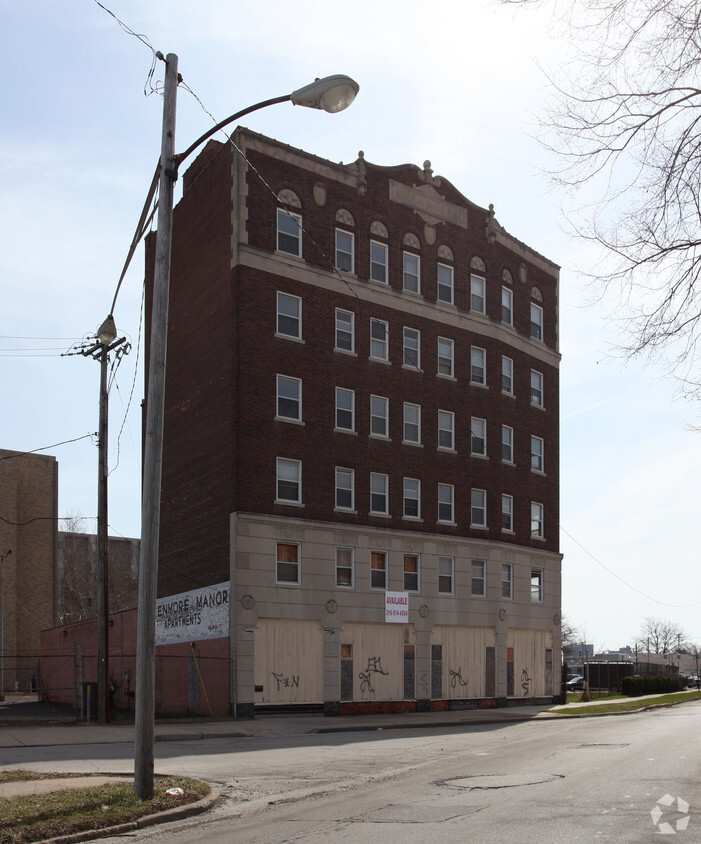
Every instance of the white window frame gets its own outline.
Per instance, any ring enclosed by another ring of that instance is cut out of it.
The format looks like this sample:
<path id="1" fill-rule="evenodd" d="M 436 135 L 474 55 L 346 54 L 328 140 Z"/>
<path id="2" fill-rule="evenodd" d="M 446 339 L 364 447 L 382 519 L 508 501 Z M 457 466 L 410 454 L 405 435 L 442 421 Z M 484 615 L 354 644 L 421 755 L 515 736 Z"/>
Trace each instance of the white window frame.
<path id="1" fill-rule="evenodd" d="M 403 591 L 416 593 L 420 592 L 421 586 L 421 560 L 419 554 L 409 553 L 403 555 Z M 416 571 L 407 571 L 407 559 L 416 560 Z"/>
<path id="2" fill-rule="evenodd" d="M 531 501 L 531 538 L 542 539 L 544 538 L 544 506 L 540 503 Z"/>
<path id="3" fill-rule="evenodd" d="M 375 318 L 370 318 L 370 357 L 375 360 L 388 361 L 389 339 L 389 331 L 388 322 Z"/>
<path id="4" fill-rule="evenodd" d="M 446 524 L 455 524 L 454 511 L 454 485 L 450 484 L 445 484 L 439 483 L 437 496 L 438 502 L 438 522 Z"/>
<path id="5" fill-rule="evenodd" d="M 502 563 L 501 572 L 501 598 L 504 600 L 513 600 L 513 564 L 509 563 Z"/>
<path id="6" fill-rule="evenodd" d="M 385 590 L 387 588 L 388 576 L 388 552 L 385 551 L 371 550 L 370 588 L 373 589 Z M 381 568 L 374 565 L 376 559 L 379 563 L 380 559 L 383 564 Z M 382 572 L 381 578 L 374 576 L 376 572 Z"/>
<path id="7" fill-rule="evenodd" d="M 355 431 L 355 391 L 340 387 L 336 387 L 335 392 L 335 427 L 337 430 L 350 431 Z M 339 425 L 339 413 L 350 414 L 350 426 Z M 350 408 L 341 406 L 339 402 L 340 395 L 347 395 L 350 399 Z"/>
<path id="8" fill-rule="evenodd" d="M 472 598 L 487 598 L 487 564 L 485 560 L 471 560 L 471 564 L 470 569 L 471 573 L 470 584 L 470 594 Z"/>
<path id="9" fill-rule="evenodd" d="M 421 290 L 420 273 L 420 256 L 410 252 L 403 251 L 403 273 L 402 277 L 403 283 L 403 290 L 420 295 Z"/>
<path id="10" fill-rule="evenodd" d="M 472 346 L 470 354 L 470 383 L 475 385 L 486 386 L 486 351 L 484 348 Z"/>
<path id="11" fill-rule="evenodd" d="M 455 561 L 454 557 L 444 556 L 438 556 L 438 593 L 444 595 L 454 595 L 454 581 Z M 449 588 L 445 589 L 447 585 L 446 581 L 449 581 Z M 449 571 L 446 573 L 445 569 Z"/>
<path id="12" fill-rule="evenodd" d="M 404 402 L 403 407 L 403 442 L 414 444 L 421 444 L 421 406 L 415 404 Z M 415 429 L 415 437 L 412 436 Z"/>
<path id="13" fill-rule="evenodd" d="M 301 585 L 301 547 L 300 543 L 283 541 L 278 541 L 276 544 L 276 583 L 283 585 Z M 280 550 L 281 546 L 295 547 L 297 551 L 295 562 L 280 560 Z M 280 578 L 280 565 L 296 567 L 297 574 L 296 579 Z"/>
<path id="14" fill-rule="evenodd" d="M 514 379 L 513 381 L 514 364 L 513 359 L 506 356 L 502 356 L 502 392 L 508 395 L 514 396 Z"/>
<path id="15" fill-rule="evenodd" d="M 276 419 L 302 422 L 302 380 L 300 379 L 280 374 L 276 374 Z M 281 402 L 285 402 L 296 405 L 296 412 L 291 414 L 282 412 L 285 408 L 281 407 Z M 296 395 L 293 396 L 284 394 L 284 387 L 296 387 Z"/>
<path id="16" fill-rule="evenodd" d="M 543 438 L 531 435 L 530 439 L 531 447 L 531 470 L 538 473 L 544 473 L 544 442 Z"/>
<path id="17" fill-rule="evenodd" d="M 543 393 L 544 378 L 542 373 L 535 370 L 531 370 L 530 381 L 530 386 L 531 404 L 535 406 L 543 408 L 544 406 L 544 391 Z"/>
<path id="18" fill-rule="evenodd" d="M 544 322 L 543 324 L 544 313 L 543 308 L 535 303 L 531 302 L 530 307 L 530 337 L 543 342 L 543 334 Z"/>
<path id="19" fill-rule="evenodd" d="M 370 280 L 387 285 L 389 283 L 388 262 L 388 245 L 371 239 L 370 244 Z"/>
<path id="20" fill-rule="evenodd" d="M 513 533 L 513 506 L 514 500 L 512 495 L 508 494 L 501 494 L 501 532 Z"/>
<path id="21" fill-rule="evenodd" d="M 486 281 L 485 277 L 474 274 L 470 274 L 470 312 L 486 315 Z"/>
<path id="22" fill-rule="evenodd" d="M 419 330 L 404 326 L 403 329 L 403 366 L 419 371 L 421 366 L 421 356 L 420 352 L 421 342 L 421 334 Z"/>
<path id="23" fill-rule="evenodd" d="M 370 395 L 370 435 L 374 437 L 389 439 L 389 399 L 381 396 Z"/>
<path id="24" fill-rule="evenodd" d="M 336 560 L 335 564 L 336 582 L 336 587 L 344 589 L 354 589 L 355 555 L 355 548 L 344 546 L 338 546 L 336 549 Z M 340 572 L 348 572 L 349 582 L 342 582 L 343 578 L 338 577 Z M 347 553 L 349 557 L 349 562 L 343 559 L 339 552 Z"/>
<path id="25" fill-rule="evenodd" d="M 335 313 L 335 349 L 343 352 L 354 353 L 355 349 L 355 316 L 354 312 L 336 308 Z"/>
<path id="26" fill-rule="evenodd" d="M 454 378 L 454 342 L 451 338 L 437 337 L 437 373 L 442 376 Z"/>
<path id="27" fill-rule="evenodd" d="M 541 569 L 531 569 L 530 581 L 531 599 L 531 603 L 537 603 L 542 604 L 544 600 L 544 571 Z"/>
<path id="28" fill-rule="evenodd" d="M 455 416 L 454 412 L 439 409 L 437 414 L 438 424 L 438 449 L 455 451 Z"/>
<path id="29" fill-rule="evenodd" d="M 302 338 L 302 301 L 301 297 L 286 293 L 282 291 L 277 291 L 276 302 L 276 335 L 301 340 Z M 287 301 L 291 304 L 297 302 L 297 315 L 291 315 L 281 310 L 281 303 Z M 281 320 L 295 321 L 297 330 L 293 333 L 284 330 L 281 326 Z"/>
<path id="30" fill-rule="evenodd" d="M 286 504 L 298 504 L 302 503 L 302 461 L 288 458 L 276 457 L 276 502 Z M 281 497 L 280 492 L 281 490 L 280 483 L 295 484 L 297 492 L 296 497 Z"/>
<path id="31" fill-rule="evenodd" d="M 302 219 L 301 215 L 278 207 L 277 212 L 276 243 L 276 251 L 298 257 L 302 257 Z M 296 249 L 286 248 L 282 248 L 281 243 L 281 237 L 283 238 L 282 243 L 287 243 L 291 246 L 293 241 L 296 241 Z M 281 226 L 281 221 L 285 222 Z"/>
<path id="32" fill-rule="evenodd" d="M 437 264 L 437 300 L 447 304 L 454 304 L 454 267 L 439 263 Z"/>
<path id="33" fill-rule="evenodd" d="M 485 419 L 471 417 L 471 455 L 485 457 L 487 456 L 487 423 Z"/>
<path id="34" fill-rule="evenodd" d="M 388 515 L 389 511 L 389 476 L 385 474 L 375 473 L 370 473 L 370 513 L 376 515 Z M 380 504 L 380 497 L 383 501 L 383 509 L 375 509 L 374 504 Z"/>
<path id="35" fill-rule="evenodd" d="M 355 492 L 355 473 L 353 469 L 341 467 L 335 467 L 335 510 L 351 511 L 355 511 L 355 502 L 354 498 Z M 349 497 L 349 503 L 341 503 L 344 497 Z"/>
<path id="36" fill-rule="evenodd" d="M 335 228 L 335 265 L 336 269 L 350 274 L 354 274 L 355 261 L 354 248 L 354 233 L 348 231 L 340 228 Z M 339 244 L 339 238 L 349 238 L 349 243 L 343 244 Z"/>
<path id="37" fill-rule="evenodd" d="M 513 464 L 514 450 L 514 431 L 512 427 L 504 425 L 502 425 L 501 432 L 501 444 L 502 454 L 501 458 L 503 462 Z"/>
<path id="38" fill-rule="evenodd" d="M 421 481 L 418 479 L 405 477 L 403 480 L 403 518 L 421 520 Z"/>
<path id="39" fill-rule="evenodd" d="M 486 490 L 473 488 L 471 491 L 470 521 L 471 527 L 483 528 L 487 528 L 487 495 Z M 476 520 L 475 516 L 480 516 L 481 513 L 481 520 Z"/>
<path id="40" fill-rule="evenodd" d="M 501 321 L 506 324 L 512 326 L 513 324 L 513 291 L 507 287 L 502 287 L 501 310 Z"/>

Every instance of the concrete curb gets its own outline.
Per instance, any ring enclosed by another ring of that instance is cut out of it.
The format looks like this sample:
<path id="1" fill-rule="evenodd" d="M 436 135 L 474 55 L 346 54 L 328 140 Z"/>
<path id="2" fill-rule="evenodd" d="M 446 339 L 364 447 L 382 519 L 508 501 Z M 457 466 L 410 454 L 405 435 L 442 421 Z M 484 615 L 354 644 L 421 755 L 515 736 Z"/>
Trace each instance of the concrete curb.
<path id="1" fill-rule="evenodd" d="M 205 812 L 214 806 L 220 800 L 220 793 L 217 789 L 210 786 L 209 795 L 195 802 L 141 817 L 134 821 L 99 829 L 93 829 L 34 842 L 37 844 L 72 844 L 79 842 L 121 835 L 158 824 L 162 824 L 180 820 Z"/>

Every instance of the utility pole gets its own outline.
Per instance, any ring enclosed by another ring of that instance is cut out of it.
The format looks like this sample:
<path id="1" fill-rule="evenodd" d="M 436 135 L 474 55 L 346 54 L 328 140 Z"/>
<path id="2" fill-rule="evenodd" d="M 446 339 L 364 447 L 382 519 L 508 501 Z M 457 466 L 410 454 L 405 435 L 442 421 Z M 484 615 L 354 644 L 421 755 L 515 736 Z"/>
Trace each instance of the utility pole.
<path id="1" fill-rule="evenodd" d="M 154 787 L 155 640 L 155 616 L 159 543 L 163 431 L 165 400 L 165 377 L 170 263 L 172 228 L 174 184 L 177 173 L 174 157 L 178 71 L 178 56 L 171 53 L 166 56 L 159 186 L 159 200 L 148 371 L 148 385 L 142 496 L 142 525 L 138 601 L 135 725 L 136 730 L 134 782 L 136 795 L 143 800 L 151 799 Z"/>

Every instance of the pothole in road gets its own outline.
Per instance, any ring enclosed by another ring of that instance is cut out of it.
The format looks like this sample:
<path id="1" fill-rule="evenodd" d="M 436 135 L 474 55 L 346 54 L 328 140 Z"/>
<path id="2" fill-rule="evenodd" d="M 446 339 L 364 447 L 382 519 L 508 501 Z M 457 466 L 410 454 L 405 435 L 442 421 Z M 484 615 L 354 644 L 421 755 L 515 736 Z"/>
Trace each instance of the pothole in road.
<path id="1" fill-rule="evenodd" d="M 490 775 L 459 777 L 438 781 L 436 785 L 444 785 L 452 788 L 473 789 L 499 789 L 541 784 L 563 779 L 563 775 L 543 774 L 526 774 L 513 773 L 504 775 Z"/>
<path id="2" fill-rule="evenodd" d="M 585 743 L 574 747 L 573 749 L 619 749 L 628 747 L 630 745 L 627 743 Z"/>

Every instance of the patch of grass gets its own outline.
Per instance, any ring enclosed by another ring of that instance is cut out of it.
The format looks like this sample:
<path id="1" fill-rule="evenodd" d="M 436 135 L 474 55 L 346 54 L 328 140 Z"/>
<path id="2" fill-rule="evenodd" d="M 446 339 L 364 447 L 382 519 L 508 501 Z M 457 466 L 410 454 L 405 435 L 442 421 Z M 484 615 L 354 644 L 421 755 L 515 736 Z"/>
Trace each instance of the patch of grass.
<path id="1" fill-rule="evenodd" d="M 652 706 L 672 704 L 701 699 L 701 692 L 694 690 L 694 691 L 674 693 L 663 695 L 658 695 L 653 698 L 617 698 L 615 703 L 599 703 L 593 702 L 588 706 L 579 706 L 575 708 L 555 707 L 549 711 L 565 715 L 581 715 L 611 712 L 622 712 L 638 710 L 646 706 Z"/>
<path id="2" fill-rule="evenodd" d="M 20 796 L 8 799 L 0 799 L 0 844 L 24 844 L 73 833 L 104 828 L 134 821 L 143 816 L 197 801 L 210 792 L 207 783 L 186 776 L 156 777 L 154 784 L 154 795 L 151 800 L 141 801 L 135 794 L 132 780 L 125 778 L 124 782 L 109 783 L 102 786 L 63 790 L 52 793 Z M 47 774 L 28 771 L 0 771 L 0 782 L 23 781 L 72 776 L 71 774 Z M 166 794 L 167 789 L 181 787 L 185 794 L 177 797 Z"/>

